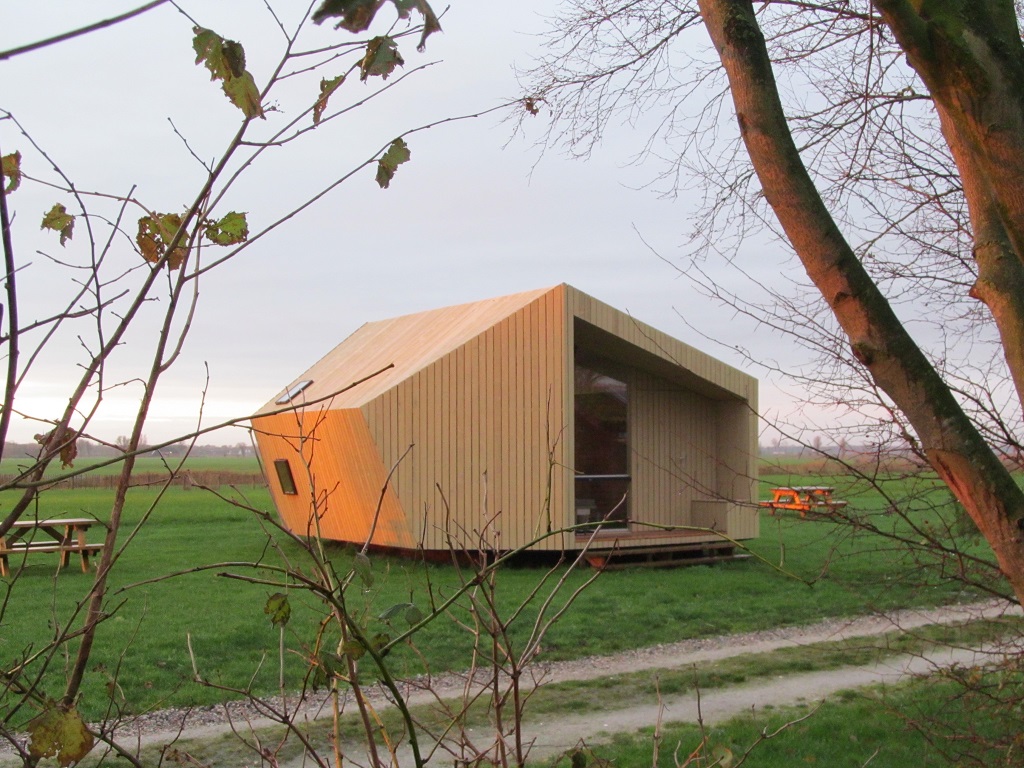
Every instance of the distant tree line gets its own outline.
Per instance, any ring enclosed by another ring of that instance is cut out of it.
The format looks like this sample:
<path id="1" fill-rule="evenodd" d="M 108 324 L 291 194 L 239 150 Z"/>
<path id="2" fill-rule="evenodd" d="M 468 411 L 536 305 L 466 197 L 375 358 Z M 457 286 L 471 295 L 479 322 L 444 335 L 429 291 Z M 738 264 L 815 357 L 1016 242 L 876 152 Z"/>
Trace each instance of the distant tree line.
<path id="1" fill-rule="evenodd" d="M 240 442 L 230 445 L 190 445 L 184 442 L 164 446 L 157 450 L 147 451 L 148 441 L 143 437 L 140 446 L 143 456 L 171 458 L 181 458 L 187 454 L 191 457 L 236 457 L 243 458 L 255 456 L 252 444 Z M 106 458 L 115 457 L 123 453 L 128 444 L 128 437 L 119 437 L 113 445 L 106 444 L 84 439 L 77 440 L 77 458 Z M 38 457 L 40 447 L 38 443 L 14 443 L 8 442 L 5 451 L 5 456 L 14 459 Z"/>

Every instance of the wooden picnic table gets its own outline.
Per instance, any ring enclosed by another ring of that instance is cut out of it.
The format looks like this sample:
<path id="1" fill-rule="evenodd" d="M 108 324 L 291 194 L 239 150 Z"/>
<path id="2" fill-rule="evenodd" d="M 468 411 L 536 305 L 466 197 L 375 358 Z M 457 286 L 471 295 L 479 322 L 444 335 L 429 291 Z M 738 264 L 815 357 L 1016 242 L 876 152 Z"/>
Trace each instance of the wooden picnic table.
<path id="1" fill-rule="evenodd" d="M 11 527 L 0 539 L 0 576 L 7 576 L 9 572 L 9 558 L 12 554 L 23 558 L 32 553 L 49 552 L 58 552 L 60 556 L 60 568 L 69 565 L 71 553 L 78 553 L 81 559 L 82 572 L 88 572 L 90 554 L 102 551 L 104 545 L 100 543 L 88 543 L 87 532 L 91 526 L 99 524 L 94 518 L 54 518 L 52 519 L 26 519 L 15 521 Z"/>
<path id="2" fill-rule="evenodd" d="M 826 486 L 784 486 L 771 489 L 772 499 L 758 502 L 760 507 L 768 509 L 773 516 L 779 510 L 789 510 L 799 512 L 801 517 L 806 516 L 808 512 L 832 512 L 847 507 L 848 501 L 833 499 L 834 488 Z"/>

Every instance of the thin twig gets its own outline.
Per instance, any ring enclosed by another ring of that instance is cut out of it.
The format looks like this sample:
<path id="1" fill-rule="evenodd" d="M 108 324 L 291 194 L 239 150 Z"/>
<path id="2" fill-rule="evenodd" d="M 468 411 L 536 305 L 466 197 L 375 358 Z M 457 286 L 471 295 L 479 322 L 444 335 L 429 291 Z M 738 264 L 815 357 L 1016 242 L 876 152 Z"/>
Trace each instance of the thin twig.
<path id="1" fill-rule="evenodd" d="M 93 24 L 33 43 L 0 52 L 0 60 L 6 60 L 15 56 L 34 51 L 52 45 L 117 24 L 144 13 L 157 7 L 169 0 L 154 0 L 146 5 L 112 18 L 93 23 Z"/>

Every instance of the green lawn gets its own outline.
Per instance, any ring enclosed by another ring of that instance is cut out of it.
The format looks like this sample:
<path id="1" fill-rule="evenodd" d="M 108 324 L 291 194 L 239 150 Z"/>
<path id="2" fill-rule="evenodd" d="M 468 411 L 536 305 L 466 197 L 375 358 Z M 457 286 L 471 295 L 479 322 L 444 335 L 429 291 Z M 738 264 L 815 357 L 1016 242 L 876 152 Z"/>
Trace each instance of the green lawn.
<path id="1" fill-rule="evenodd" d="M 856 534 L 822 521 L 765 516 L 761 536 L 750 548 L 763 559 L 675 569 L 637 569 L 606 572 L 588 589 L 548 636 L 542 658 L 563 659 L 640 647 L 682 639 L 811 622 L 826 617 L 915 605 L 934 605 L 976 597 L 958 583 L 937 578 L 935 571 L 881 537 Z M 88 718 L 98 717 L 109 704 L 137 710 L 173 704 L 210 703 L 224 695 L 193 683 L 187 640 L 189 636 L 201 676 L 219 683 L 241 686 L 250 681 L 259 693 L 275 689 L 278 633 L 262 610 L 268 596 L 282 587 L 247 584 L 218 575 L 225 573 L 257 575 L 252 569 L 231 565 L 112 593 L 80 707 Z M 300 548 L 286 540 L 277 554 L 255 516 L 232 507 L 199 490 L 170 489 L 117 565 L 113 581 L 119 587 L 214 563 L 279 562 L 282 555 L 299 562 Z M 10 590 L 11 580 L 0 582 L 0 599 L 6 607 L 0 626 L 0 660 L 6 666 L 74 619 L 69 617 L 91 580 L 73 568 L 54 578 L 55 556 L 36 555 Z M 374 618 L 390 606 L 411 600 L 425 611 L 429 602 L 425 588 L 428 578 L 439 598 L 453 593 L 458 582 L 453 568 L 376 555 L 371 559 L 376 577 L 372 589 L 351 588 L 348 600 L 370 632 L 393 631 Z M 306 670 L 303 654 L 313 641 L 323 608 L 300 590 L 288 589 L 294 613 L 286 629 L 287 685 L 298 687 Z M 417 636 L 416 645 L 433 671 L 466 667 L 469 658 L 470 638 L 452 619 L 442 617 Z M 43 494 L 39 515 L 91 515 L 107 520 L 111 491 L 81 488 Z M 544 572 L 536 568 L 507 567 L 499 577 L 503 608 L 509 610 L 526 596 Z M 157 497 L 154 488 L 132 489 L 126 515 L 134 525 Z M 410 649 L 398 648 L 388 659 L 401 675 L 423 671 L 421 658 Z M 48 668 L 43 688 L 57 694 L 63 682 L 64 662 L 58 659 Z M 352 555 L 341 547 L 332 547 L 332 558 L 340 573 L 348 572 Z M 252 490 L 249 498 L 259 509 L 270 507 L 266 489 Z M 855 501 L 868 514 L 876 514 L 881 500 L 869 496 Z M 565 590 L 581 585 L 589 571 L 569 575 Z M 529 609 L 521 616 L 519 639 L 533 618 Z"/>

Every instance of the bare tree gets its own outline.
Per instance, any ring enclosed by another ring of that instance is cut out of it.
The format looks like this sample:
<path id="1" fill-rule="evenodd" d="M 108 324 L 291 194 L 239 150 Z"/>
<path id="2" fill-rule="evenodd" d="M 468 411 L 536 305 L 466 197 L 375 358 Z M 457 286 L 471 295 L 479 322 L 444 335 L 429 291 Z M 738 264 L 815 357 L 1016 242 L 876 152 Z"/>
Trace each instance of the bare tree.
<path id="1" fill-rule="evenodd" d="M 1018 602 L 1024 599 L 1024 496 L 1011 473 L 1021 470 L 1024 387 L 1024 239 L 1020 183 L 1024 152 L 1024 51 L 1020 31 L 1020 6 L 1009 0 L 818 0 L 811 2 L 728 0 L 576 0 L 565 3 L 547 42 L 550 50 L 527 75 L 528 108 L 547 107 L 552 118 L 545 142 L 585 157 L 615 121 L 635 126 L 639 133 L 637 160 L 660 163 L 654 185 L 668 195 L 699 183 L 703 205 L 692 232 L 694 256 L 683 269 L 694 285 L 770 330 L 787 332 L 811 365 L 765 360 L 751 350 L 741 350 L 751 361 L 796 380 L 812 403 L 845 420 L 832 434 L 850 475 L 882 492 L 888 507 L 879 515 L 838 512 L 833 519 L 887 538 L 933 573 Z M 907 498 L 894 497 L 884 483 L 919 462 L 942 479 L 996 556 L 980 553 L 957 521 L 957 504 L 942 506 L 927 476 L 906 484 Z M 961 680 L 974 683 L 966 699 L 998 712 L 984 723 L 1006 722 L 1020 706 L 1016 687 L 967 671 Z M 1011 726 L 994 739 L 969 737 L 956 747 L 959 759 L 1014 759 L 1016 731 Z M 792 251 L 807 277 L 766 277 L 765 238 Z M 759 288 L 752 299 L 720 280 L 706 260 L 718 254 Z M 1018 652 L 999 659 L 999 673 L 1018 680 L 1023 661 Z M 825 425 L 804 424 L 779 431 L 799 443 Z M 758 242 L 757 256 L 744 244 Z"/>
<path id="2" fill-rule="evenodd" d="M 201 285 L 214 270 L 223 271 L 251 246 L 364 170 L 375 172 L 378 187 L 387 188 L 410 153 L 406 140 L 427 125 L 380 137 L 378 149 L 352 158 L 322 185 L 304 189 L 293 183 L 298 199 L 259 221 L 232 207 L 250 171 L 268 157 L 312 141 L 339 149 L 336 129 L 367 103 L 383 97 L 426 64 L 402 70 L 404 44 L 411 35 L 422 52 L 427 38 L 441 27 L 428 2 L 311 2 L 296 11 L 258 3 L 276 37 L 258 56 L 267 75 L 257 83 L 242 44 L 207 28 L 181 4 L 155 0 L 122 15 L 0 53 L 0 67 L 23 57 L 45 56 L 50 48 L 82 35 L 108 35 L 112 26 L 137 24 L 140 16 L 164 12 L 169 29 L 175 21 L 192 31 L 191 51 L 184 36 L 182 56 L 204 69 L 227 100 L 223 113 L 229 134 L 216 156 L 206 160 L 172 122 L 167 135 L 192 166 L 177 162 L 174 152 L 151 150 L 154 164 L 165 164 L 166 176 L 196 180 L 187 202 L 143 199 L 133 190 L 98 190 L 89 179 L 74 178 L 60 147 L 45 146 L 31 115 L 15 115 L 0 106 L 0 223 L 5 277 L 2 302 L 3 400 L 0 410 L 0 457 L 6 446 L 13 417 L 36 418 L 38 454 L 1 488 L 11 500 L 0 517 L 2 536 L 48 487 L 47 469 L 58 462 L 73 475 L 90 470 L 73 467 L 80 440 L 118 448 L 119 475 L 104 525 L 106 533 L 95 574 L 69 616 L 54 621 L 54 633 L 0 668 L 0 691 L 14 704 L 0 715 L 0 734 L 13 743 L 28 765 L 42 756 L 57 755 L 62 764 L 79 761 L 96 737 L 74 712 L 100 624 L 109 616 L 109 577 L 138 530 L 124 531 L 123 512 L 137 457 L 143 452 L 194 440 L 213 429 L 198 418 L 195 432 L 149 447 L 143 431 L 162 378 L 179 358 L 195 320 Z M 56 355 L 66 337 L 78 340 L 78 357 L 64 354 L 64 407 L 56 414 L 26 413 L 23 403 L 28 382 L 45 357 Z M 129 433 L 110 440 L 92 431 L 96 413 L 113 389 L 134 385 L 140 393 Z M 61 247 L 60 255 L 41 254 L 42 262 L 32 262 L 19 242 L 31 240 L 40 223 Z M 45 211 L 20 203 L 29 188 L 50 194 L 57 200 Z M 53 273 L 59 276 L 42 301 L 26 302 L 26 285 L 46 281 Z M 11 733 L 26 724 L 26 713 L 37 713 L 28 725 L 36 741 L 26 752 Z M 6 599 L 0 602 L 0 625 L 12 621 Z M 315 26 L 324 22 L 340 30 L 327 39 Z M 143 67 L 137 70 L 139 81 L 153 86 L 153 74 Z M 111 742 L 111 748 L 137 765 L 140 758 Z M 55 699 L 43 694 L 58 679 L 63 690 Z M 67 124 L 84 125 L 92 116 L 69 115 Z M 19 574 L 15 572 L 4 589 L 16 591 Z M 379 34 L 352 37 L 373 27 L 380 26 Z M 167 464 L 169 484 L 180 465 Z M 190 107 L 169 100 L 169 109 Z M 376 15 L 392 17 L 374 26 Z"/>
<path id="3" fill-rule="evenodd" d="M 747 0 L 701 0 L 697 2 L 580 2 L 568 3 L 549 43 L 554 51 L 529 74 L 531 105 L 547 104 L 554 118 L 549 138 L 585 155 L 614 118 L 650 122 L 653 111 L 660 115 L 641 154 L 668 159 L 659 179 L 672 191 L 691 170 L 707 184 L 702 246 L 719 250 L 765 227 L 790 245 L 822 298 L 810 304 L 776 289 L 784 303 L 742 308 L 772 325 L 797 332 L 821 362 L 810 378 L 823 400 L 888 419 L 888 431 L 917 451 L 949 486 L 991 546 L 1017 598 L 1024 598 L 1024 497 L 1008 470 L 1019 459 L 1021 402 L 1024 391 L 1024 255 L 1019 184 L 1024 136 L 1024 100 L 1019 87 L 1024 58 L 1014 5 L 1010 0 L 916 4 L 900 0 L 751 3 Z M 730 95 L 739 131 L 720 118 Z M 727 300 L 742 303 L 704 276 L 697 278 Z M 712 39 L 711 51 L 700 37 L 701 27 Z M 839 386 L 853 394 L 833 396 Z"/>

